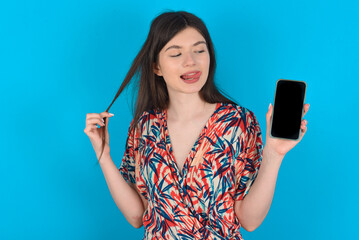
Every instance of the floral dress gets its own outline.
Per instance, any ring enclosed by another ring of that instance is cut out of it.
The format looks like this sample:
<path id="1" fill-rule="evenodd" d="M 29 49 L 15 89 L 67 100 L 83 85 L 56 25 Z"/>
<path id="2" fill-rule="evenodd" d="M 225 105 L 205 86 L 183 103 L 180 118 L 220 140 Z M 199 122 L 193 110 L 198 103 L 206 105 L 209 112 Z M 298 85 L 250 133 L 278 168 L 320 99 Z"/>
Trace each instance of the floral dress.
<path id="1" fill-rule="evenodd" d="M 253 112 L 241 106 L 229 103 L 217 103 L 215 110 L 206 123 L 199 136 L 186 159 L 181 173 L 175 161 L 167 126 L 167 110 L 153 110 L 143 112 L 138 122 L 140 131 L 136 129 L 128 133 L 124 155 L 119 170 L 126 181 L 135 184 L 138 192 L 149 202 L 143 216 L 143 224 L 145 228 L 144 239 L 243 239 L 240 230 L 241 224 L 234 211 L 234 201 L 242 200 L 247 194 L 257 175 L 262 159 L 263 146 L 260 126 Z"/>

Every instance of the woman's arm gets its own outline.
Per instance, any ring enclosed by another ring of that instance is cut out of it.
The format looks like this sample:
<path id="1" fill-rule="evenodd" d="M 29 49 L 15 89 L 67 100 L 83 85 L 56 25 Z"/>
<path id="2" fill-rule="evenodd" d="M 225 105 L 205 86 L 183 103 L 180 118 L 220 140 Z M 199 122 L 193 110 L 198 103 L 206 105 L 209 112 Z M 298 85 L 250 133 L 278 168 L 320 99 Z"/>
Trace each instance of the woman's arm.
<path id="1" fill-rule="evenodd" d="M 253 183 L 250 190 L 244 199 L 235 202 L 235 212 L 243 228 L 248 231 L 254 231 L 257 227 L 261 225 L 267 214 L 270 208 L 274 194 L 277 178 L 280 166 L 284 156 L 279 155 L 269 151 L 265 146 L 263 150 L 263 155 L 262 162 L 257 175 L 256 179 Z"/>
<path id="2" fill-rule="evenodd" d="M 143 214 L 145 210 L 143 201 L 140 196 L 138 192 L 135 190 L 135 186 L 130 186 L 125 180 L 116 166 L 113 162 L 109 154 L 103 156 L 100 161 L 100 165 L 110 192 L 117 206 L 125 217 L 128 222 L 135 228 L 140 228 L 143 224 L 142 220 Z"/>
<path id="3" fill-rule="evenodd" d="M 303 119 L 301 125 L 301 138 L 295 141 L 286 139 L 271 138 L 269 133 L 272 114 L 273 110 L 273 107 L 270 103 L 266 117 L 267 128 L 266 133 L 266 143 L 263 152 L 262 161 L 256 179 L 253 183 L 250 190 L 244 199 L 235 202 L 235 212 L 243 227 L 248 231 L 253 231 L 262 223 L 268 212 L 273 198 L 275 187 L 280 166 L 285 155 L 302 140 L 307 130 L 307 121 Z M 309 104 L 305 104 L 303 118 L 309 110 Z"/>

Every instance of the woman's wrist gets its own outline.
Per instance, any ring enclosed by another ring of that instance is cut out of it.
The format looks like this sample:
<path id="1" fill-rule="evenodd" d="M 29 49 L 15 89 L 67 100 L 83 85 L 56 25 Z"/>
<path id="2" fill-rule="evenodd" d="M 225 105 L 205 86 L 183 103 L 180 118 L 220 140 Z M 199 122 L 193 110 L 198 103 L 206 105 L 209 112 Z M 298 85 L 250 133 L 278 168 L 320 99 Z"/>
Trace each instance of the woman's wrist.
<path id="1" fill-rule="evenodd" d="M 269 146 L 265 145 L 264 149 L 263 150 L 263 159 L 269 163 L 271 164 L 275 164 L 280 166 L 282 161 L 283 160 L 285 155 L 281 154 L 280 154 L 275 151 Z"/>
<path id="2" fill-rule="evenodd" d="M 108 162 L 112 161 L 112 159 L 109 152 L 107 153 L 104 152 L 101 157 L 101 159 L 98 158 L 101 156 L 97 156 L 97 158 L 100 164 L 106 164 Z"/>

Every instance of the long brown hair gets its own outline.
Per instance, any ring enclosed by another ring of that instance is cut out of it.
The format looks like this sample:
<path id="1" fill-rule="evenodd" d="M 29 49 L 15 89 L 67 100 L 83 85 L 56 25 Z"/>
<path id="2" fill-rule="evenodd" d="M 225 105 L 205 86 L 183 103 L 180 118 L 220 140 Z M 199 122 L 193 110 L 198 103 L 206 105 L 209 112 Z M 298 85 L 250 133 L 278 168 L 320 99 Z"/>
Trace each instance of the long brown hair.
<path id="1" fill-rule="evenodd" d="M 169 102 L 169 97 L 166 85 L 163 77 L 155 74 L 153 70 L 153 63 L 158 64 L 158 56 L 163 47 L 178 33 L 188 27 L 193 27 L 203 36 L 206 42 L 210 57 L 209 75 L 205 84 L 199 92 L 199 95 L 202 100 L 209 103 L 219 103 L 217 102 L 237 104 L 235 102 L 223 96 L 216 86 L 214 82 L 214 77 L 216 65 L 214 49 L 213 44 L 206 26 L 202 20 L 193 14 L 183 11 L 168 11 L 159 15 L 152 21 L 149 33 L 146 40 L 141 49 L 135 58 L 131 66 L 114 99 L 105 112 L 108 112 L 110 108 L 117 98 L 133 78 L 136 82 L 137 97 L 135 105 L 135 112 L 133 109 L 133 101 L 132 104 L 132 114 L 134 118 L 130 127 L 129 131 L 132 131 L 137 125 L 138 120 L 144 111 L 155 109 L 162 110 L 167 109 Z M 103 128 L 102 151 L 99 159 L 101 159 L 105 144 L 105 128 Z M 229 97 L 227 94 L 223 93 Z"/>

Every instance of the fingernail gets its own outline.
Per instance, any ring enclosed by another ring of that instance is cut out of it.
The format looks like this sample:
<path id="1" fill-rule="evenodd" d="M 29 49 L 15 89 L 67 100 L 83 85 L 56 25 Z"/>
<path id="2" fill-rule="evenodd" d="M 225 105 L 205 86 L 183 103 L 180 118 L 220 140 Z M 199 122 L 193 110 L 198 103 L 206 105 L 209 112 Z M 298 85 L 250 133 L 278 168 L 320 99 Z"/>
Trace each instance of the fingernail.
<path id="1" fill-rule="evenodd" d="M 270 108 L 271 104 L 270 102 L 268 109 Z"/>
<path id="2" fill-rule="evenodd" d="M 114 114 L 110 113 L 109 114 L 109 115 L 114 116 Z"/>

